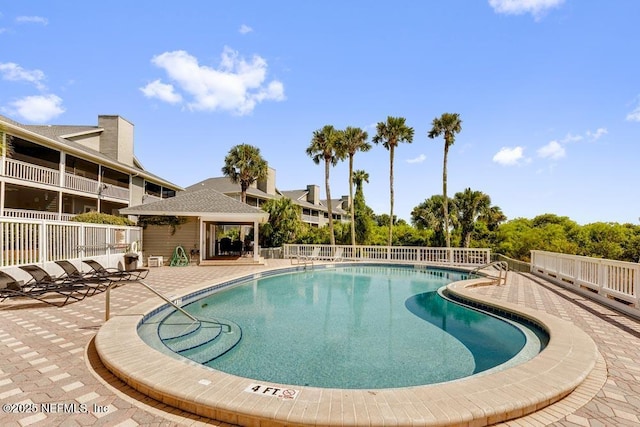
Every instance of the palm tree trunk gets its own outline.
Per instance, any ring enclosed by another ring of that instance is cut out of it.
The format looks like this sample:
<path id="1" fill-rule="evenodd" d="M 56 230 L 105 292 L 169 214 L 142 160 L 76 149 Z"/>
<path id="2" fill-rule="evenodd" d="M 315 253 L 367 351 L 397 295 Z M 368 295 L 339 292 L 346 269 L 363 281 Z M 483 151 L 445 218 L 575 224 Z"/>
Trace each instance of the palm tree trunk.
<path id="1" fill-rule="evenodd" d="M 329 159 L 325 159 L 325 186 L 327 199 L 327 203 L 330 235 L 330 242 L 331 246 L 335 246 L 335 240 L 332 213 L 332 204 L 331 200 L 329 180 L 330 168 L 330 163 Z"/>
<path id="2" fill-rule="evenodd" d="M 241 183 L 241 201 L 242 203 L 246 203 L 246 193 L 248 188 L 249 187 L 244 185 L 246 184 Z"/>
<path id="3" fill-rule="evenodd" d="M 355 235 L 355 218 L 354 214 L 353 191 L 353 155 L 349 155 L 349 196 L 351 223 L 351 239 L 352 245 L 354 248 L 356 244 Z"/>
<path id="4" fill-rule="evenodd" d="M 443 211 L 445 226 L 445 230 L 446 247 L 448 248 L 451 246 L 450 239 L 449 216 L 448 209 L 447 184 L 447 162 L 448 152 L 449 146 L 445 138 L 444 158 L 443 167 Z"/>
<path id="5" fill-rule="evenodd" d="M 394 197 L 394 188 L 393 184 L 394 168 L 394 145 L 389 143 L 390 161 L 390 212 L 389 223 L 388 242 L 388 246 L 392 246 L 393 219 Z"/>

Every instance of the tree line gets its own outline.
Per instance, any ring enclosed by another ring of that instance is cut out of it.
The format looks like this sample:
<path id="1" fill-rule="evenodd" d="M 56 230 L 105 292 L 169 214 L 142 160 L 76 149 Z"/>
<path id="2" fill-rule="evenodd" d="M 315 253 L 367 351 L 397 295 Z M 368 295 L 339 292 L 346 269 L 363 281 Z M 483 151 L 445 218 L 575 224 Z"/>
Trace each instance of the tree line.
<path id="1" fill-rule="evenodd" d="M 350 222 L 329 222 L 327 227 L 314 227 L 301 221 L 301 208 L 288 198 L 271 199 L 261 207 L 270 214 L 269 222 L 261 228 L 260 245 L 264 247 L 277 247 L 285 243 L 431 246 L 436 247 L 485 247 L 514 259 L 528 261 L 532 249 L 637 262 L 640 255 L 640 225 L 596 222 L 582 226 L 566 217 L 546 213 L 532 219 L 520 218 L 509 221 L 498 206 L 493 206 L 489 195 L 469 188 L 457 193 L 451 199 L 447 194 L 447 169 L 448 151 L 463 126 L 459 114 L 446 112 L 433 120 L 432 127 L 426 136 L 433 139 L 443 135 L 444 143 L 442 193 L 426 199 L 411 211 L 411 224 L 394 216 L 394 197 L 393 174 L 395 150 L 400 143 L 412 143 L 415 132 L 402 117 L 387 117 L 386 121 L 377 123 L 373 143 L 382 146 L 389 151 L 389 189 L 390 205 L 389 214 L 376 215 L 366 204 L 363 184 L 368 183 L 369 175 L 365 170 L 354 170 L 354 158 L 357 153 L 369 151 L 372 147 L 368 140 L 368 134 L 360 128 L 350 127 L 340 130 L 329 124 L 313 132 L 306 154 L 317 164 L 324 164 L 328 217 L 333 219 L 333 210 L 330 188 L 330 169 L 340 161 L 349 160 Z M 261 157 L 259 148 L 246 144 L 241 144 L 232 148 L 226 157 L 222 172 L 241 187 L 242 200 L 246 201 L 246 191 L 252 183 L 267 176 L 267 162 Z"/>

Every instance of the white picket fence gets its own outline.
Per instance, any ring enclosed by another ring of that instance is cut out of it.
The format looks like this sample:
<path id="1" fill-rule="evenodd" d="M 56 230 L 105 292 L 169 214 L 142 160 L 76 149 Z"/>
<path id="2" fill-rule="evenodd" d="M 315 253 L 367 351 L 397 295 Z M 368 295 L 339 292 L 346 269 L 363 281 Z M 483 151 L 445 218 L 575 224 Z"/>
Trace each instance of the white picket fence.
<path id="1" fill-rule="evenodd" d="M 634 263 L 541 251 L 533 250 L 531 254 L 531 272 L 546 279 L 576 290 L 588 290 L 590 296 L 598 296 L 601 301 L 613 304 L 622 307 L 633 307 L 636 315 L 640 314 L 640 264 Z"/>
<path id="2" fill-rule="evenodd" d="M 36 264 L 46 269 L 53 274 L 60 274 L 59 268 L 53 262 L 57 260 L 70 260 L 80 268 L 80 260 L 89 258 L 102 262 L 105 267 L 122 267 L 123 254 L 131 250 L 133 242 L 139 252 L 142 247 L 142 229 L 138 227 L 92 224 L 87 223 L 21 219 L 17 218 L 0 218 L 0 268 L 18 276 L 24 276 L 18 267 L 21 265 Z"/>
<path id="3" fill-rule="evenodd" d="M 480 266 L 491 262 L 490 250 L 483 248 L 452 248 L 430 247 L 398 246 L 362 246 L 340 245 L 285 244 L 283 258 L 313 258 L 319 260 L 383 261 L 388 261 L 410 263 L 422 263 L 467 266 Z"/>

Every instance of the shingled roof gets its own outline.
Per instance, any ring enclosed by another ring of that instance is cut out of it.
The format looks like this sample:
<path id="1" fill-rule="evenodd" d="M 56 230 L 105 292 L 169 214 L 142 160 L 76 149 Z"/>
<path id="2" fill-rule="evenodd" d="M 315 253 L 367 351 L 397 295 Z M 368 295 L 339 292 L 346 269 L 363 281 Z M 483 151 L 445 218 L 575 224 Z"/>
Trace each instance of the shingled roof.
<path id="1" fill-rule="evenodd" d="M 188 192 L 198 191 L 205 188 L 212 188 L 224 194 L 241 194 L 241 187 L 239 183 L 233 183 L 229 177 L 212 177 L 189 186 L 184 189 Z M 269 194 L 254 187 L 249 187 L 247 190 L 247 194 L 265 199 L 272 199 L 277 198 L 280 196 Z"/>
<path id="2" fill-rule="evenodd" d="M 121 162 L 95 150 L 89 148 L 68 138 L 79 135 L 84 135 L 94 133 L 98 134 L 103 132 L 103 128 L 96 126 L 68 125 L 33 125 L 23 124 L 2 115 L 0 115 L 0 121 L 43 137 L 54 143 L 65 147 L 72 150 L 76 153 L 81 153 L 106 165 L 117 165 L 119 168 L 136 173 L 142 174 L 162 184 L 175 189 L 181 189 L 181 187 L 166 180 L 142 168 L 138 159 L 134 157 L 134 166 L 128 165 Z"/>
<path id="3" fill-rule="evenodd" d="M 120 209 L 120 214 L 131 215 L 164 215 L 187 216 L 195 216 L 211 218 L 220 217 L 228 218 L 233 216 L 239 220 L 257 220 L 264 223 L 268 218 L 268 213 L 260 209 L 250 206 L 210 188 L 206 188 L 201 190 L 180 192 L 176 196 L 151 203 Z"/>

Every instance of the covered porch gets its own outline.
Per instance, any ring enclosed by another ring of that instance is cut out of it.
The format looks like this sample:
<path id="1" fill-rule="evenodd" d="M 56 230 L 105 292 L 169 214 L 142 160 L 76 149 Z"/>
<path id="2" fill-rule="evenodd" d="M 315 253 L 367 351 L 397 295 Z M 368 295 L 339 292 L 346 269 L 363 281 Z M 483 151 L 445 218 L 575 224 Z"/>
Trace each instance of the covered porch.
<path id="1" fill-rule="evenodd" d="M 144 243 L 143 251 L 145 257 L 162 257 L 164 264 L 169 264 L 177 247 L 182 246 L 191 264 L 208 265 L 252 265 L 265 263 L 259 255 L 259 226 L 268 220 L 269 215 L 260 209 L 249 206 L 212 189 L 204 189 L 196 191 L 179 193 L 174 197 L 150 203 L 122 209 L 121 214 L 139 217 L 146 216 L 159 218 L 158 224 L 145 227 L 143 231 Z M 163 222 L 162 218 L 176 218 L 175 222 Z"/>
<path id="2" fill-rule="evenodd" d="M 200 236 L 201 240 L 199 246 L 198 261 L 200 265 L 234 265 L 261 264 L 265 261 L 259 256 L 259 248 L 257 243 L 259 235 L 259 222 L 240 221 L 229 218 L 221 218 L 201 217 L 200 222 Z"/>

